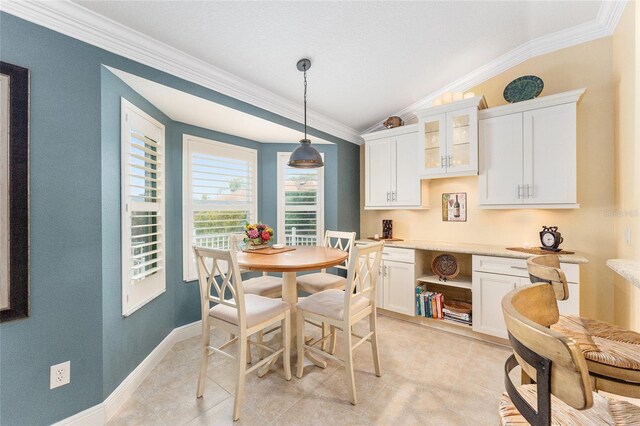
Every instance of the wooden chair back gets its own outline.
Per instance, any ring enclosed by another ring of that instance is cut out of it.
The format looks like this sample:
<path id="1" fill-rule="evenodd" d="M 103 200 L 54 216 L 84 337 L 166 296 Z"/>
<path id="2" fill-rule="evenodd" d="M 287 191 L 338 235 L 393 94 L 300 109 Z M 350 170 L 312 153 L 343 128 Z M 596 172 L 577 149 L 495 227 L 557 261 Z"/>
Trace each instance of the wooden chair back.
<path id="1" fill-rule="evenodd" d="M 375 306 L 377 285 L 380 273 L 380 266 L 384 242 L 379 242 L 360 246 L 354 246 L 351 251 L 346 285 L 345 286 L 345 318 L 348 318 L 351 311 L 351 305 L 354 298 L 363 296 L 369 298 L 369 303 Z"/>
<path id="2" fill-rule="evenodd" d="M 356 232 L 345 232 L 328 230 L 325 232 L 324 245 L 326 247 L 339 249 L 348 253 L 351 253 L 356 237 Z M 345 270 L 348 270 L 350 257 L 347 258 L 344 263 L 334 266 L 334 268 Z M 326 268 L 321 271 L 326 273 Z"/>
<path id="3" fill-rule="evenodd" d="M 544 381 L 536 369 L 536 365 L 530 365 L 516 349 L 514 340 L 532 352 L 549 361 L 547 397 L 549 392 L 573 408 L 580 410 L 590 408 L 593 404 L 593 397 L 586 362 L 578 345 L 574 340 L 546 327 L 547 311 L 558 310 L 553 288 L 544 282 L 527 286 L 519 287 L 507 294 L 502 301 L 502 310 L 509 335 L 515 354 L 515 358 L 523 371 L 537 382 L 539 399 L 544 395 Z M 508 374 L 505 378 L 505 385 L 511 384 Z M 517 397 L 507 390 L 513 401 Z"/>
<path id="4" fill-rule="evenodd" d="M 246 316 L 243 285 L 235 250 L 224 250 L 194 246 L 199 282 L 201 300 L 202 318 L 204 322 L 208 317 L 211 303 L 222 304 L 237 310 L 238 324 L 242 330 L 245 326 Z"/>
<path id="5" fill-rule="evenodd" d="M 532 257 L 527 260 L 527 267 L 530 277 L 531 283 L 544 282 L 551 284 L 555 292 L 557 300 L 567 300 L 569 297 L 569 293 L 567 281 L 565 274 L 560 268 L 560 264 L 559 257 L 553 253 L 546 255 L 541 255 Z"/>

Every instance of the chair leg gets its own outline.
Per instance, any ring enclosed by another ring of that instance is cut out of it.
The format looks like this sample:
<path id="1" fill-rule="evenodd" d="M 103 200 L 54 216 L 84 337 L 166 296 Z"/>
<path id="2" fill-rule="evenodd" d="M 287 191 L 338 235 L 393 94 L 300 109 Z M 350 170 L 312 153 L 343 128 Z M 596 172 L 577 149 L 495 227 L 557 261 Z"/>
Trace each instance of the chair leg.
<path id="1" fill-rule="evenodd" d="M 206 376 L 208 363 L 209 351 L 208 347 L 210 344 L 210 333 L 211 333 L 208 321 L 205 318 L 202 322 L 201 351 L 202 349 L 200 368 L 199 376 L 198 380 L 196 397 L 199 398 L 203 396 L 206 380 Z"/>
<path id="2" fill-rule="evenodd" d="M 353 354 L 352 345 L 351 326 L 347 323 L 344 324 L 343 330 L 345 345 L 345 367 L 347 378 L 347 384 L 349 393 L 350 401 L 352 405 L 356 405 L 357 401 L 356 396 L 355 381 L 353 365 Z"/>
<path id="3" fill-rule="evenodd" d="M 372 353 L 374 364 L 375 373 L 377 377 L 381 377 L 381 370 L 379 358 L 378 342 L 377 327 L 377 319 L 375 309 L 370 315 L 370 329 L 373 333 L 371 337 L 371 341 Z"/>
<path id="4" fill-rule="evenodd" d="M 282 322 L 283 346 L 284 350 L 283 355 L 283 361 L 285 374 L 285 378 L 287 381 L 291 380 L 292 375 L 291 372 L 290 360 L 291 356 L 291 325 L 290 312 L 288 311 L 284 313 L 284 318 Z"/>
<path id="5" fill-rule="evenodd" d="M 334 354 L 335 354 L 336 347 L 337 335 L 336 327 L 334 326 L 330 326 L 330 334 L 331 332 L 330 344 L 329 353 L 333 355 Z"/>
<path id="6" fill-rule="evenodd" d="M 328 324 L 323 322 L 321 327 L 322 331 L 322 337 L 323 339 L 328 336 L 330 332 L 329 330 L 329 326 Z M 330 346 L 330 342 L 327 340 L 323 340 L 322 343 L 322 347 L 321 345 L 322 350 L 326 352 L 329 350 Z"/>
<path id="7" fill-rule="evenodd" d="M 244 390 L 246 371 L 246 357 L 248 342 L 245 332 L 242 330 L 238 342 L 239 347 L 238 350 L 237 364 L 238 372 L 234 406 L 234 413 L 233 417 L 234 421 L 238 420 L 240 416 L 241 407 L 244 395 Z"/>
<path id="8" fill-rule="evenodd" d="M 263 345 L 264 343 L 264 331 L 260 330 L 257 335 L 256 341 L 257 340 L 258 345 Z M 258 346 L 258 355 L 260 360 L 264 359 L 264 349 L 260 346 Z"/>
<path id="9" fill-rule="evenodd" d="M 302 309 L 298 309 L 296 313 L 297 325 L 296 335 L 297 357 L 297 370 L 296 377 L 301 378 L 303 374 L 304 364 L 304 318 Z"/>

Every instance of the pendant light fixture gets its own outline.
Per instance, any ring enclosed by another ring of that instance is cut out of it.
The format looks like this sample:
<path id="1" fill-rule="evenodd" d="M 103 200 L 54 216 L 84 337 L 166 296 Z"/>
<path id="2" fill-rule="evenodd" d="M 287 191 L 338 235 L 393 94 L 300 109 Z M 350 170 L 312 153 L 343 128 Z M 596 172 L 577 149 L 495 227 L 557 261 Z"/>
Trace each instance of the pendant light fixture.
<path id="1" fill-rule="evenodd" d="M 297 70 L 304 72 L 304 139 L 300 140 L 300 145 L 292 153 L 288 162 L 288 166 L 296 168 L 314 168 L 323 167 L 324 165 L 321 155 L 316 149 L 311 146 L 311 141 L 307 137 L 306 109 L 307 99 L 307 82 L 306 73 L 311 65 L 311 61 L 305 58 L 298 61 L 297 64 Z"/>

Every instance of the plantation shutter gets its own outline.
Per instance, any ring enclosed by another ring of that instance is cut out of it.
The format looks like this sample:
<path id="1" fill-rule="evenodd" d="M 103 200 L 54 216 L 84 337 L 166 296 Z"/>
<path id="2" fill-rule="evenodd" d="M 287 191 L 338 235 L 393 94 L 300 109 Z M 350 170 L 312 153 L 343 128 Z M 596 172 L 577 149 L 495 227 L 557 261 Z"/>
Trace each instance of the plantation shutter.
<path id="1" fill-rule="evenodd" d="M 121 166 L 122 192 L 122 248 L 123 314 L 127 316 L 166 290 L 165 271 L 165 199 L 164 126 L 135 106 L 122 99 L 122 162 Z"/>
<path id="2" fill-rule="evenodd" d="M 278 170 L 278 228 L 279 242 L 283 242 L 288 245 L 316 245 L 323 241 L 324 228 L 323 223 L 323 189 L 324 179 L 323 174 L 324 168 L 314 168 L 308 169 L 292 168 L 287 165 L 290 153 L 279 153 Z"/>
<path id="3" fill-rule="evenodd" d="M 213 248 L 229 249 L 229 234 L 242 233 L 246 222 L 256 221 L 257 191 L 257 151 L 187 135 L 184 135 L 185 184 L 184 195 L 186 199 L 184 215 L 185 223 L 184 279 L 189 280 L 197 278 L 197 274 L 192 246 L 196 245 Z"/>

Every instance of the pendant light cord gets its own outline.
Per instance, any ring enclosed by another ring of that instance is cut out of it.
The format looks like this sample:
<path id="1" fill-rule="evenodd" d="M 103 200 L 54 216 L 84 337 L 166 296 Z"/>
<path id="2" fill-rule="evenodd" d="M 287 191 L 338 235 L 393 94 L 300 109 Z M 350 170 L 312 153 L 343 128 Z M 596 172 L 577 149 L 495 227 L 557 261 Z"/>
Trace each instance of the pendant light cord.
<path id="1" fill-rule="evenodd" d="M 306 72 L 307 68 L 305 63 L 304 68 L 304 134 L 305 134 L 304 138 L 306 141 L 307 137 L 307 77 Z"/>

